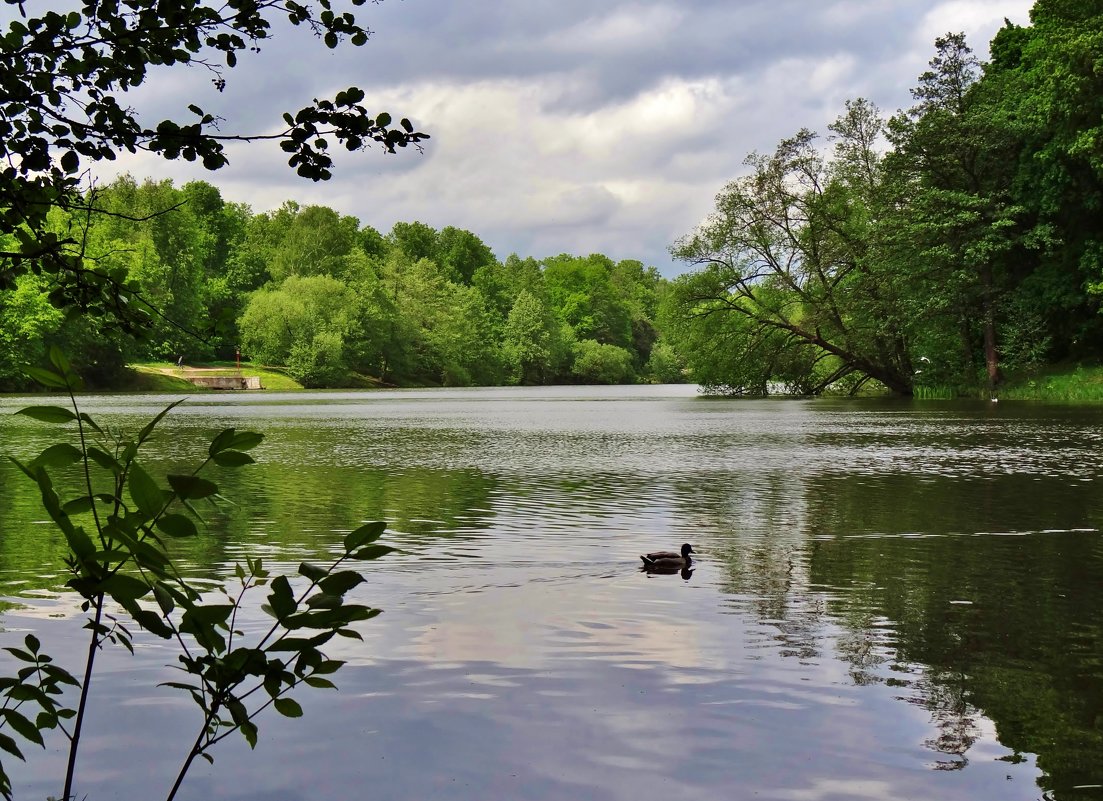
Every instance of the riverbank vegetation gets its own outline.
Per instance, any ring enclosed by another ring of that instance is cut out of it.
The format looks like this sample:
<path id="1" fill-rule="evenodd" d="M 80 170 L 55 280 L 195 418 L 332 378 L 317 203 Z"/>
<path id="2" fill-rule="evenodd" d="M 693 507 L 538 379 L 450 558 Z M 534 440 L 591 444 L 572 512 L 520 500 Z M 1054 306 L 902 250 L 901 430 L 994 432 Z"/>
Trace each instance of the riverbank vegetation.
<path id="1" fill-rule="evenodd" d="M 49 279 L 25 274 L 0 299 L 6 349 L 0 359 L 0 387 L 19 390 L 25 365 L 38 363 L 51 343 L 60 344 L 99 386 L 130 386 L 129 362 L 233 360 L 238 350 L 258 365 L 277 365 L 295 386 L 330 387 L 385 385 L 472 385 L 682 380 L 680 362 L 668 348 L 658 347 L 657 308 L 666 283 L 655 270 L 633 260 L 614 261 L 602 255 L 498 259 L 475 233 L 452 227 L 437 230 L 420 222 L 398 223 L 386 235 L 330 208 L 287 202 L 271 213 L 253 213 L 248 207 L 224 200 L 216 187 L 205 182 L 138 181 L 128 175 L 93 192 L 86 201 L 109 213 L 90 220 L 54 209 L 49 226 L 60 237 L 78 235 L 99 269 L 127 276 L 152 314 L 140 338 L 99 324 L 85 315 L 68 319 L 48 300 Z"/>
<path id="2" fill-rule="evenodd" d="M 1103 3 L 1038 0 L 1028 28 L 1007 23 L 991 43 L 991 62 L 980 63 L 960 33 L 937 39 L 935 56 L 913 90 L 915 105 L 888 117 L 866 100 L 849 101 L 824 140 L 806 129 L 781 142 L 773 153 L 748 156 L 747 174 L 725 186 L 709 219 L 675 245 L 673 253 L 695 270 L 675 280 L 665 317 L 671 340 L 698 380 L 719 392 L 760 393 L 777 384 L 799 393 L 820 393 L 828 387 L 855 389 L 874 381 L 898 395 L 972 394 L 999 390 L 1006 374 L 1057 362 L 1097 361 L 1103 342 L 1099 297 L 1103 288 L 1103 113 Z"/>
<path id="3" fill-rule="evenodd" d="M 720 191 L 713 215 L 671 247 L 690 271 L 671 281 L 640 261 L 578 255 L 497 257 L 474 231 L 401 221 L 384 233 L 332 208 L 289 202 L 262 213 L 226 198 L 210 183 L 122 179 L 71 195 L 0 233 L 6 260 L 0 277 L 0 392 L 27 389 L 24 371 L 56 344 L 72 357 L 92 387 L 133 388 L 127 363 L 228 360 L 239 353 L 254 364 L 276 366 L 295 386 L 321 387 L 660 382 L 691 380 L 718 394 L 885 392 L 922 397 L 985 395 L 1010 390 L 1005 378 L 1055 364 L 1097 363 L 1103 347 L 1103 71 L 1103 4 L 1038 0 L 1028 28 L 1006 23 L 991 44 L 991 62 L 981 63 L 961 34 L 944 35 L 913 90 L 915 105 L 889 116 L 863 98 L 848 102 L 824 138 L 807 129 L 746 160 L 747 172 Z M 425 137 L 404 124 L 405 134 L 376 132 L 388 148 Z M 34 245 L 42 268 L 26 269 L 31 259 L 11 255 Z M 371 124 L 388 127 L 389 114 Z"/>

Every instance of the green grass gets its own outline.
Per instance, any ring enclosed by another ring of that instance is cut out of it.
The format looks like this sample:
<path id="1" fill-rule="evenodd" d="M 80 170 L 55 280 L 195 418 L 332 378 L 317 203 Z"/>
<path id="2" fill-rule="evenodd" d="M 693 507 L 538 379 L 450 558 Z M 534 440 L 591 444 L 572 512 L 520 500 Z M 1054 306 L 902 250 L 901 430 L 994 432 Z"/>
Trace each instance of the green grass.
<path id="1" fill-rule="evenodd" d="M 1037 400 L 1083 402 L 1103 402 L 1103 366 L 1065 365 L 1055 365 L 1013 375 L 1000 388 L 997 394 L 1000 399 L 1013 400 Z"/>
<path id="2" fill-rule="evenodd" d="M 920 400 L 949 400 L 960 396 L 953 387 L 947 386 L 920 386 L 916 385 L 913 390 L 913 398 Z"/>
<path id="3" fill-rule="evenodd" d="M 216 361 L 202 364 L 189 364 L 181 369 L 171 362 L 144 362 L 130 365 L 135 377 L 133 386 L 127 388 L 150 392 L 183 392 L 210 391 L 196 386 L 183 377 L 189 373 L 188 368 L 202 368 L 202 374 L 210 376 L 232 376 L 259 377 L 264 390 L 278 391 L 299 390 L 303 388 L 301 384 L 278 369 L 254 366 L 244 361 L 239 372 L 234 361 Z"/>

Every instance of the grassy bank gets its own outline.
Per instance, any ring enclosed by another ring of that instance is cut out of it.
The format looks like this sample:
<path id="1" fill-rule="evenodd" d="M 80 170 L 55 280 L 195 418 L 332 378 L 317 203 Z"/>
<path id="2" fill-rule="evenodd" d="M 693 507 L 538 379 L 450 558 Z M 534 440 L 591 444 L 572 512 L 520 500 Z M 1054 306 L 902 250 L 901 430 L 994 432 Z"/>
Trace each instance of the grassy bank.
<path id="1" fill-rule="evenodd" d="M 1003 383 L 994 394 L 997 399 L 1067 402 L 1103 402 L 1103 366 L 1091 366 L 1072 364 L 1059 364 L 1012 372 L 1006 375 Z M 916 386 L 914 397 L 919 400 L 947 400 L 955 398 L 977 398 L 988 399 L 991 395 L 986 387 L 978 385 L 974 387 L 926 386 Z"/>
<path id="2" fill-rule="evenodd" d="M 1103 366 L 1065 365 L 1054 365 L 1009 376 L 1007 382 L 998 389 L 998 398 L 1008 400 L 1039 400 L 1085 402 L 1103 402 Z"/>
<path id="3" fill-rule="evenodd" d="M 258 377 L 264 390 L 282 391 L 302 389 L 302 385 L 279 370 L 259 367 L 243 362 L 239 371 L 234 361 L 217 362 L 179 366 L 171 362 L 149 362 L 130 365 L 134 375 L 133 386 L 125 388 L 149 392 L 205 392 L 209 390 L 195 386 L 185 378 L 189 375 Z"/>

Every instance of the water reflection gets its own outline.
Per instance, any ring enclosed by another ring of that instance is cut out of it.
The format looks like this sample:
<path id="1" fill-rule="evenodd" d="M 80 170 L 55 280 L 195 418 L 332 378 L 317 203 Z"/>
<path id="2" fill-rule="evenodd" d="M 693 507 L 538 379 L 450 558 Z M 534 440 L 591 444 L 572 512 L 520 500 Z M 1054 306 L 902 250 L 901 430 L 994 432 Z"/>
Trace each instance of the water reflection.
<path id="1" fill-rule="evenodd" d="M 1098 534 L 1101 410 L 1045 406 L 707 401 L 676 388 L 548 389 L 206 397 L 171 416 L 152 468 L 165 471 L 203 452 L 203 440 L 225 425 L 266 431 L 260 466 L 223 479 L 238 504 L 213 512 L 210 531 L 179 553 L 195 575 L 218 577 L 247 551 L 288 566 L 332 551 L 342 534 L 365 519 L 385 518 L 400 553 L 374 565 L 360 600 L 387 610 L 364 628 L 365 644 L 339 643 L 341 693 L 304 695 L 307 717 L 297 726 L 268 725 L 252 759 L 236 743 L 187 787 L 187 798 L 312 798 L 366 793 L 383 798 L 707 798 L 725 795 L 782 799 L 927 798 L 1082 799 L 1103 774 L 1102 550 Z M 133 660 L 112 654 L 98 707 L 97 757 L 125 766 L 142 757 L 143 770 L 96 772 L 83 793 L 137 798 L 172 772 L 138 731 L 187 731 L 189 708 L 171 694 L 153 688 L 172 656 L 152 642 Z M 0 582 L 23 606 L 3 614 L 8 630 L 39 629 L 43 617 L 70 614 L 66 599 L 33 597 L 55 587 L 61 539 L 39 523 L 33 488 L 7 464 L 0 466 Z M 690 571 L 648 576 L 635 555 L 650 545 L 684 541 L 702 552 Z M 0 412 L 0 436 L 22 457 L 46 445 L 49 431 Z M 151 414 L 157 399 L 102 397 L 90 402 L 121 425 Z M 40 796 L 55 792 L 56 754 L 34 760 L 20 788 Z M 77 641 L 74 621 L 54 650 Z"/>

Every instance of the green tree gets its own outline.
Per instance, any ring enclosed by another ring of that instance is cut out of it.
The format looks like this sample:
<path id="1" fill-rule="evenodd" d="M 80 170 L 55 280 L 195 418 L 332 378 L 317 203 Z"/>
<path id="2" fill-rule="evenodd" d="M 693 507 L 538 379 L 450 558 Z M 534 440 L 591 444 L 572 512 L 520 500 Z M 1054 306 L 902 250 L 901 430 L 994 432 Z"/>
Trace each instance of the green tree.
<path id="1" fill-rule="evenodd" d="M 752 174 L 730 183 L 718 196 L 716 210 L 695 232 L 676 243 L 671 253 L 701 270 L 677 279 L 669 300 L 670 317 L 681 322 L 679 350 L 687 354 L 697 381 L 744 391 L 763 391 L 771 380 L 779 380 L 803 392 L 817 392 L 856 372 L 860 381 L 875 379 L 897 394 L 911 394 L 913 373 L 906 329 L 897 325 L 898 275 L 879 264 L 877 250 L 871 250 L 871 225 L 881 202 L 881 157 L 874 147 L 883 125 L 875 106 L 855 100 L 831 128 L 836 140 L 833 159 L 824 156 L 816 146 L 816 135 L 806 130 L 780 143 L 771 156 L 753 154 L 745 161 Z M 720 374 L 699 355 L 711 336 L 723 339 L 727 377 Z"/>
<path id="2" fill-rule="evenodd" d="M 600 343 L 594 340 L 582 340 L 575 343 L 572 348 L 573 360 L 571 370 L 574 377 L 578 380 L 589 383 L 610 384 L 617 384 L 630 382 L 633 376 L 632 355 L 627 349 L 613 345 Z"/>
<path id="3" fill-rule="evenodd" d="M 47 351 L 47 343 L 63 322 L 63 314 L 49 304 L 44 291 L 45 279 L 39 276 L 25 275 L 17 279 L 13 288 L 0 292 L 0 389 L 11 391 L 25 388 L 31 384 L 25 376 L 26 368 L 39 365 L 44 361 Z"/>
<path id="4" fill-rule="evenodd" d="M 991 45 L 992 63 L 986 66 L 980 85 L 991 89 L 1005 117 L 1015 121 L 1014 131 L 1019 141 L 1012 192 L 1017 203 L 1027 209 L 1037 249 L 1025 263 L 1029 269 L 1018 289 L 1012 321 L 1024 312 L 1041 322 L 1052 343 L 1050 358 L 1094 356 L 1103 342 L 1103 322 L 1099 315 L 1103 270 L 1103 231 L 1099 223 L 1103 202 L 1103 82 L 1098 65 L 1098 55 L 1103 49 L 1103 5 L 1099 2 L 1066 2 L 1062 0 L 1038 0 L 1031 11 L 1031 27 L 1008 24 L 998 32 Z"/>
<path id="5" fill-rule="evenodd" d="M 436 259 L 448 276 L 454 282 L 470 285 L 476 272 L 497 262 L 492 251 L 479 237 L 467 230 L 446 226 L 438 233 L 436 245 Z"/>
<path id="6" fill-rule="evenodd" d="M 560 320 L 568 324 L 578 339 L 593 339 L 600 343 L 626 348 L 632 346 L 631 308 L 613 285 L 614 262 L 601 254 L 593 254 L 587 257 L 577 257 L 563 254 L 543 261 L 543 280 L 551 306 Z"/>
<path id="7" fill-rule="evenodd" d="M 277 288 L 259 290 L 250 298 L 239 324 L 244 352 L 263 364 L 285 366 L 292 377 L 309 387 L 341 386 L 349 372 L 348 343 L 355 341 L 360 335 L 359 303 L 356 295 L 342 282 L 329 276 L 317 275 L 304 277 L 292 276 Z"/>
<path id="8" fill-rule="evenodd" d="M 888 132 L 895 148 L 888 165 L 907 196 L 911 235 L 902 240 L 928 263 L 935 279 L 929 284 L 940 287 L 961 334 L 967 366 L 974 350 L 973 330 L 980 329 L 980 347 L 990 389 L 1001 382 L 999 336 L 1000 305 L 1014 279 L 1011 265 L 1021 257 L 1024 229 L 1021 221 L 1024 211 L 1010 193 L 1017 143 L 1012 126 L 988 87 L 979 85 L 980 65 L 961 34 L 949 34 L 936 40 L 936 55 L 912 92 L 918 103 L 912 109 L 893 118 Z"/>
<path id="9" fill-rule="evenodd" d="M 125 3 L 88 3 L 27 17 L 22 3 L 17 4 L 22 18 L 11 21 L 0 41 L 0 157 L 0 235 L 16 235 L 15 245 L 0 252 L 0 289 L 10 288 L 16 277 L 28 271 L 45 272 L 52 280 L 51 301 L 112 314 L 133 291 L 121 274 L 94 269 L 84 262 L 80 241 L 48 229 L 48 211 L 55 206 L 81 213 L 101 213 L 81 190 L 81 175 L 94 164 L 142 148 L 167 159 L 199 160 L 212 171 L 227 164 L 225 142 L 277 139 L 298 175 L 320 181 L 331 177 L 330 141 L 355 151 L 375 142 L 390 152 L 426 138 L 404 119 L 394 127 L 389 113 L 372 114 L 362 105 L 366 94 L 356 86 L 283 116 L 284 127 L 273 134 L 234 133 L 196 104 L 187 105 L 181 116 L 149 124 L 125 99 L 158 67 L 194 64 L 210 69 L 218 88 L 224 87 L 240 53 L 263 46 L 278 16 L 315 34 L 331 49 L 346 41 L 359 47 L 370 35 L 349 12 L 334 13 L 332 0 L 286 3 L 281 0 L 231 0 L 227 3 L 166 4 L 152 0 L 135 0 Z M 134 314 L 126 314 L 123 323 L 133 326 Z"/>
<path id="10" fill-rule="evenodd" d="M 556 323 L 550 312 L 536 297 L 526 290 L 522 290 L 510 310 L 503 332 L 503 354 L 507 369 L 507 378 L 510 384 L 542 384 L 553 374 L 554 366 Z"/>
<path id="11" fill-rule="evenodd" d="M 270 257 L 269 274 L 278 283 L 291 276 L 327 275 L 343 279 L 348 270 L 347 260 L 350 254 L 361 246 L 362 238 L 359 221 L 354 217 L 341 215 L 333 209 L 322 206 L 310 206 L 303 208 L 295 206 L 289 220 L 287 213 L 278 218 L 283 225 Z"/>

